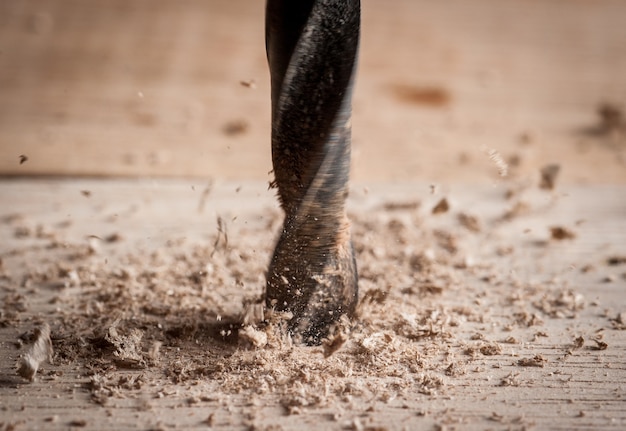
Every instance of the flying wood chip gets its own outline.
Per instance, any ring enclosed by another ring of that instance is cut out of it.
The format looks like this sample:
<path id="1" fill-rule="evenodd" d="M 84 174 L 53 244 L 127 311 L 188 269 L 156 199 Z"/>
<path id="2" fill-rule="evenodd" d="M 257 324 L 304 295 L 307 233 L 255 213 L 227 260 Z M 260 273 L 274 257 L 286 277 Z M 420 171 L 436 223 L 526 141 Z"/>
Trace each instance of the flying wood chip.
<path id="1" fill-rule="evenodd" d="M 553 190 L 556 184 L 556 180 L 560 171 L 560 165 L 556 164 L 550 164 L 543 167 L 540 171 L 541 179 L 539 187 L 545 190 Z"/>
<path id="2" fill-rule="evenodd" d="M 448 211 L 450 207 L 448 202 L 446 198 L 443 198 L 433 207 L 432 212 L 434 214 L 439 214 L 444 213 Z"/>
<path id="3" fill-rule="evenodd" d="M 50 337 L 50 326 L 45 322 L 40 328 L 36 328 L 34 332 L 34 343 L 22 358 L 21 358 L 17 372 L 18 375 L 32 382 L 34 379 L 40 365 L 46 360 L 50 363 L 52 363 L 53 351 L 52 343 Z"/>
<path id="4" fill-rule="evenodd" d="M 576 234 L 572 231 L 564 227 L 558 226 L 552 226 L 554 227 L 550 227 L 551 237 L 552 239 L 557 240 L 573 239 L 576 238 Z"/>

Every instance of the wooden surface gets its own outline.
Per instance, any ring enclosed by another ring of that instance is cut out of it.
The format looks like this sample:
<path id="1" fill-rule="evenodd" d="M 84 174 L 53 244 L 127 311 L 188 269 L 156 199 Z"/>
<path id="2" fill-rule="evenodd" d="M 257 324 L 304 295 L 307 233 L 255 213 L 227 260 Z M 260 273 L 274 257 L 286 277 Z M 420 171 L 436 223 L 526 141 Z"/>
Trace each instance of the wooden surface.
<path id="1" fill-rule="evenodd" d="M 269 180 L 269 80 L 265 55 L 263 25 L 264 1 L 245 0 L 165 0 L 131 1 L 9 0 L 0 5 L 0 173 L 12 175 L 31 174 L 75 175 L 182 176 Z M 493 148 L 507 158 L 514 158 L 523 172 L 534 172 L 545 163 L 562 163 L 565 182 L 626 182 L 624 136 L 597 136 L 599 105 L 610 102 L 624 111 L 626 98 L 626 3 L 619 0 L 586 1 L 540 0 L 477 0 L 465 1 L 371 0 L 363 3 L 362 47 L 354 104 L 354 150 L 353 177 L 358 180 L 489 181 L 490 174 L 483 147 Z M 20 154 L 29 157 L 27 163 L 19 164 Z"/>
<path id="2" fill-rule="evenodd" d="M 624 116 L 626 97 L 626 2 L 616 0 L 363 1 L 362 49 L 354 105 L 353 180 L 349 202 L 361 279 L 361 314 L 343 348 L 325 360 L 321 348 L 250 347 L 226 345 L 201 331 L 263 293 L 264 274 L 281 219 L 269 182 L 269 89 L 263 37 L 263 1 L 246 0 L 96 0 L 9 0 L 0 2 L 0 175 L 0 197 L 0 430 L 70 429 L 117 430 L 221 429 L 493 430 L 620 430 L 626 428 L 626 263 L 626 146 Z M 32 330 L 46 321 L 51 327 L 56 361 L 43 364 L 33 383 L 16 376 L 15 365 L 27 350 Z M 116 329 L 143 333 L 136 369 L 103 346 L 101 333 Z M 561 166 L 554 190 L 539 189 L 539 170 L 550 163 Z M 610 125 L 597 113 L 608 103 L 619 119 Z M 554 239 L 549 228 L 561 227 L 574 238 Z M 431 211 L 444 197 L 451 208 L 438 216 Z"/>
<path id="3" fill-rule="evenodd" d="M 281 386 L 267 392 L 255 390 L 253 385 L 234 393 L 227 390 L 228 377 L 244 379 L 249 371 L 236 369 L 176 383 L 167 377 L 171 358 L 184 358 L 196 366 L 206 366 L 215 353 L 225 365 L 238 355 L 278 355 L 281 350 L 237 350 L 220 357 L 221 344 L 202 337 L 185 345 L 164 341 L 162 361 L 137 370 L 115 367 L 104 353 L 96 359 L 79 351 L 72 360 L 58 356 L 55 365 L 45 364 L 33 384 L 16 376 L 14 365 L 27 346 L 16 348 L 17 338 L 43 320 L 50 323 L 59 353 L 68 328 L 87 311 L 78 302 L 96 300 L 124 269 L 137 278 L 145 270 L 161 271 L 148 263 L 153 255 L 174 259 L 168 271 L 187 277 L 180 260 L 198 244 L 211 249 L 216 242 L 216 215 L 226 219 L 231 256 L 247 255 L 244 268 L 250 268 L 252 280 L 236 286 L 231 275 L 212 288 L 225 293 L 219 307 L 241 307 L 240 297 L 259 295 L 263 288 L 263 268 L 269 258 L 279 216 L 274 198 L 263 182 L 217 182 L 206 195 L 206 183 L 195 181 L 149 180 L 6 180 L 0 183 L 0 198 L 5 204 L 0 212 L 0 288 L 5 326 L 0 329 L 0 422 L 5 429 L 208 429 L 206 420 L 211 414 L 211 429 L 429 429 L 489 429 L 618 430 L 626 428 L 626 331 L 615 319 L 626 310 L 626 262 L 608 263 L 609 258 L 626 257 L 626 192 L 623 186 L 570 186 L 551 193 L 533 187 L 519 193 L 527 209 L 505 220 L 514 201 L 503 196 L 510 185 L 456 186 L 432 194 L 428 183 L 353 184 L 350 204 L 362 277 L 361 295 L 386 287 L 401 301 L 391 306 L 374 303 L 372 310 L 391 316 L 412 313 L 424 315 L 462 308 L 468 310 L 441 325 L 450 334 L 442 339 L 405 339 L 386 327 L 399 353 L 380 352 L 382 363 L 370 372 L 329 378 L 349 382 L 352 389 L 330 404 L 297 407 L 296 414 L 288 414 Z M 366 243 L 373 240 L 372 249 L 427 250 L 432 246 L 428 241 L 404 244 L 386 238 L 387 227 L 407 220 L 421 221 L 406 225 L 405 238 L 439 229 L 458 236 L 458 251 L 442 269 L 452 274 L 439 293 L 428 294 L 413 304 L 405 289 L 419 289 L 420 283 L 411 284 L 400 260 L 370 257 Z M 89 384 L 95 369 L 112 382 L 140 379 L 141 384 L 127 388 L 120 384 L 104 406 L 95 403 Z M 352 359 L 351 340 L 343 349 L 325 361 L 319 348 L 299 348 L 286 350 L 330 369 Z M 420 366 L 399 376 L 375 374 L 381 365 L 393 371 L 402 345 L 414 350 Z M 112 322 L 118 314 L 143 329 L 155 324 L 149 314 L 119 310 L 99 319 Z M 470 232 L 456 222 L 459 212 L 471 213 L 481 222 L 481 232 Z M 302 395 L 318 379 L 328 378 L 312 367 L 307 379 L 294 383 Z M 402 390 L 400 385 L 426 376 L 439 383 L 430 388 Z M 575 233 L 575 239 L 551 240 L 550 226 L 563 226 Z M 51 268 L 77 269 L 81 282 L 69 282 Z M 513 314 L 524 309 L 537 321 L 517 327 Z M 432 207 L 445 196 L 451 209 L 440 216 L 431 214 Z M 151 287 L 141 283 L 131 288 L 138 302 Z M 502 350 L 486 354 L 472 350 L 496 342 Z M 540 354 L 542 367 L 520 366 L 520 360 L 531 360 Z M 213 314 L 210 308 L 195 315 L 199 325 Z M 165 312 L 156 322 L 166 323 L 177 318 Z M 81 257 L 80 252 L 90 244 L 96 249 Z M 103 270 L 102 288 L 92 288 Z M 103 240 L 115 232 L 120 237 L 112 242 Z M 182 295 L 181 304 L 197 308 Z M 182 283 L 166 289 L 187 289 Z M 362 317 L 367 327 L 374 317 Z M 97 324 L 84 334 L 99 330 Z M 604 351 L 595 340 L 606 343 Z"/>

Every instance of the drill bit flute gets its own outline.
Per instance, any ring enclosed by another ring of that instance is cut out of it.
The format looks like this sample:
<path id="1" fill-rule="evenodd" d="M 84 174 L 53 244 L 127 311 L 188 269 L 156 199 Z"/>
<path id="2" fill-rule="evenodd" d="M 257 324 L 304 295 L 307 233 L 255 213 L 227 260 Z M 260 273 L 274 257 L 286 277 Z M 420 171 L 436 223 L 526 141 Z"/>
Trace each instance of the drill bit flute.
<path id="1" fill-rule="evenodd" d="M 351 132 L 351 99 L 359 40 L 360 20 L 360 0 L 266 0 L 266 45 L 271 77 L 272 117 L 272 157 L 275 179 L 272 185 L 277 188 L 281 206 L 285 213 L 284 225 L 267 273 L 266 306 L 275 310 L 291 312 L 293 316 L 289 323 L 289 330 L 297 340 L 310 344 L 319 344 L 330 328 L 343 314 L 353 314 L 357 300 L 357 273 L 345 204 L 348 191 Z"/>

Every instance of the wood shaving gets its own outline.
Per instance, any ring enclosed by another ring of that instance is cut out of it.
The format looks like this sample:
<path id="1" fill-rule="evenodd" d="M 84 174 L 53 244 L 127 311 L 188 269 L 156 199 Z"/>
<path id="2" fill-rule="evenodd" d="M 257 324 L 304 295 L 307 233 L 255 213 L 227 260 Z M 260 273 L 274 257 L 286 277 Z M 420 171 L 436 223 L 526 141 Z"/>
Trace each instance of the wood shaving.
<path id="1" fill-rule="evenodd" d="M 418 201 L 407 201 L 405 202 L 387 202 L 382 205 L 382 208 L 387 211 L 414 211 L 420 208 L 421 203 Z"/>
<path id="2" fill-rule="evenodd" d="M 262 348 L 266 346 L 268 342 L 268 338 L 267 334 L 263 331 L 257 329 L 250 325 L 247 325 L 239 330 L 239 339 L 244 342 L 252 345 L 256 348 Z"/>
<path id="3" fill-rule="evenodd" d="M 208 182 L 208 183 L 203 189 L 199 200 L 198 207 L 198 211 L 199 213 L 203 213 L 207 200 L 212 190 L 213 186 L 213 182 L 212 180 Z"/>
<path id="4" fill-rule="evenodd" d="M 597 110 L 599 121 L 598 131 L 602 134 L 609 134 L 626 130 L 626 121 L 622 109 L 618 106 L 612 103 L 607 102 L 600 105 Z"/>
<path id="5" fill-rule="evenodd" d="M 567 228 L 560 226 L 552 226 L 550 228 L 551 238 L 558 241 L 562 240 L 571 239 L 575 239 L 577 235 L 573 231 Z"/>
<path id="6" fill-rule="evenodd" d="M 481 232 L 481 227 L 478 217 L 470 215 L 462 212 L 463 213 L 459 213 L 458 218 L 460 224 L 472 232 Z"/>
<path id="7" fill-rule="evenodd" d="M 222 129 L 224 134 L 228 136 L 234 136 L 243 134 L 248 131 L 249 127 L 249 123 L 242 119 L 237 120 L 233 120 L 225 124 Z"/>
<path id="8" fill-rule="evenodd" d="M 346 342 L 348 339 L 347 335 L 341 332 L 339 332 L 333 336 L 323 342 L 323 353 L 325 358 L 329 357 L 339 350 Z"/>
<path id="9" fill-rule="evenodd" d="M 611 319 L 610 320 L 612 324 L 615 329 L 622 330 L 626 329 L 626 311 L 618 313 L 616 317 Z"/>
<path id="10" fill-rule="evenodd" d="M 504 212 L 504 213 L 500 218 L 501 221 L 510 221 L 518 217 L 530 213 L 530 206 L 526 203 L 522 201 L 515 202 L 511 208 Z"/>
<path id="11" fill-rule="evenodd" d="M 480 347 L 480 353 L 486 356 L 490 356 L 497 355 L 502 353 L 502 348 L 499 344 L 494 342 L 494 343 L 485 344 Z"/>
<path id="12" fill-rule="evenodd" d="M 507 163 L 503 158 L 498 151 L 492 148 L 484 147 L 482 149 L 484 153 L 488 156 L 490 161 L 494 164 L 498 171 L 498 175 L 501 177 L 506 177 L 509 171 L 509 167 Z"/>
<path id="13" fill-rule="evenodd" d="M 432 214 L 439 214 L 446 213 L 449 209 L 450 207 L 448 202 L 446 198 L 442 198 L 433 208 L 432 210 Z"/>
<path id="14" fill-rule="evenodd" d="M 517 372 L 511 371 L 508 375 L 501 379 L 500 386 L 512 386 L 516 387 L 521 385 L 521 383 L 519 379 L 520 374 Z"/>
<path id="15" fill-rule="evenodd" d="M 573 349 L 579 349 L 583 347 L 585 342 L 585 341 L 584 337 L 580 336 L 574 340 L 573 347 Z"/>
<path id="16" fill-rule="evenodd" d="M 252 89 L 256 89 L 256 82 L 254 79 L 251 79 L 247 80 L 241 80 L 240 83 L 241 86 Z"/>
<path id="17" fill-rule="evenodd" d="M 560 171 L 560 165 L 556 164 L 549 164 L 545 166 L 540 169 L 541 178 L 539 188 L 547 190 L 553 190 L 555 187 L 557 178 Z"/>
<path id="18" fill-rule="evenodd" d="M 612 256 L 606 259 L 606 261 L 607 265 L 611 266 L 626 265 L 626 256 Z"/>
<path id="19" fill-rule="evenodd" d="M 52 364 L 53 352 L 52 342 L 50 338 L 50 329 L 49 324 L 45 323 L 34 330 L 34 343 L 23 356 L 20 360 L 17 372 L 18 375 L 32 382 L 35 378 L 37 372 L 42 363 L 46 361 Z"/>
<path id="20" fill-rule="evenodd" d="M 112 345 L 114 349 L 113 354 L 115 363 L 122 368 L 144 368 L 146 365 L 145 355 L 142 348 L 143 331 L 134 328 L 127 331 L 127 334 L 121 333 L 119 329 L 120 320 L 118 319 L 108 328 L 103 338 L 104 340 Z"/>
<path id="21" fill-rule="evenodd" d="M 583 295 L 568 289 L 564 289 L 547 293 L 537 300 L 533 302 L 533 306 L 547 315 L 553 318 L 572 318 L 576 316 L 577 312 L 585 308 L 586 304 Z"/>
<path id="22" fill-rule="evenodd" d="M 547 360 L 541 355 L 535 355 L 534 357 L 530 358 L 523 358 L 519 360 L 518 360 L 517 364 L 520 366 L 525 367 L 539 367 L 543 368 L 547 362 Z"/>
<path id="23" fill-rule="evenodd" d="M 605 342 L 601 340 L 595 339 L 594 340 L 595 344 L 596 342 L 596 346 L 592 346 L 591 349 L 594 350 L 606 350 L 608 347 L 608 343 Z"/>
<path id="24" fill-rule="evenodd" d="M 221 216 L 217 216 L 217 233 L 213 247 L 214 247 L 210 257 L 213 257 L 218 248 L 221 242 L 223 248 L 228 248 L 228 236 L 226 224 L 224 220 Z"/>

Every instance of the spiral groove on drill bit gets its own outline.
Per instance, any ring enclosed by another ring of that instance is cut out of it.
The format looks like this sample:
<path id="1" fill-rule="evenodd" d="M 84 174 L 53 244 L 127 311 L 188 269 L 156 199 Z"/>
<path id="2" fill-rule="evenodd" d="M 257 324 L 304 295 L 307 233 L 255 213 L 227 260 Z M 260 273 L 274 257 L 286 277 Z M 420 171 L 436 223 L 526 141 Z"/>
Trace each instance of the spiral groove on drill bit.
<path id="1" fill-rule="evenodd" d="M 359 41 L 360 19 L 360 0 L 268 0 L 266 7 L 266 45 L 272 85 L 272 158 L 275 178 L 274 182 L 285 217 L 282 231 L 274 252 L 267 275 L 266 305 L 274 310 L 292 312 L 289 328 L 294 337 L 309 344 L 319 344 L 331 325 L 344 314 L 353 314 L 357 299 L 357 273 L 345 204 L 348 192 L 351 133 L 351 98 Z"/>

